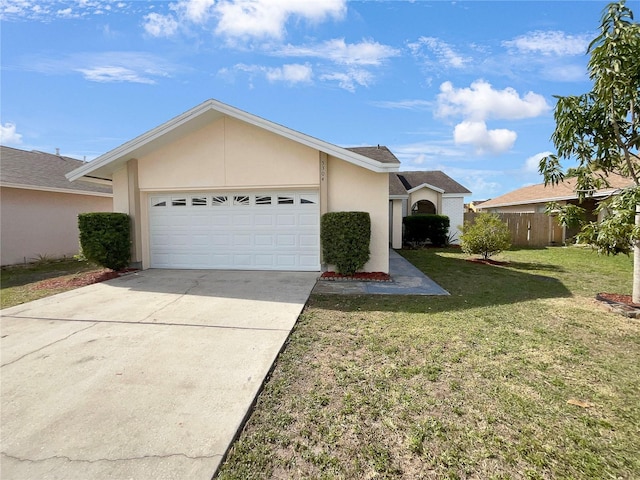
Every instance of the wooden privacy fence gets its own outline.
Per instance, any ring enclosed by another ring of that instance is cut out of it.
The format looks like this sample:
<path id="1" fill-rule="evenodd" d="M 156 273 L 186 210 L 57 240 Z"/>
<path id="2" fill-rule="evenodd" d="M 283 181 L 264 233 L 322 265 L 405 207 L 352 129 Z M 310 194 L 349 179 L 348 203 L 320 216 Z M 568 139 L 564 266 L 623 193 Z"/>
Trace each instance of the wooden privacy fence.
<path id="1" fill-rule="evenodd" d="M 495 213 L 508 225 L 511 235 L 511 242 L 513 246 L 522 246 L 539 247 L 551 245 L 559 245 L 563 244 L 563 230 L 554 217 L 541 213 Z M 474 222 L 476 217 L 480 213 L 472 212 L 466 212 L 464 215 L 464 221 Z"/>

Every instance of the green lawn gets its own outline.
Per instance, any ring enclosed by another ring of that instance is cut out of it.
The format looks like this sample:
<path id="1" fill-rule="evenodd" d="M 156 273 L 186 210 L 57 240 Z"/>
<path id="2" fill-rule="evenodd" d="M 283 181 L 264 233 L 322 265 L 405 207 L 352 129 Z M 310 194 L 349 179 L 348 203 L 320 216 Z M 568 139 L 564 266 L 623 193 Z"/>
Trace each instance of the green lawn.
<path id="1" fill-rule="evenodd" d="M 70 278 L 83 273 L 104 270 L 90 263 L 73 260 L 63 261 L 44 261 L 24 266 L 5 267 L 0 270 L 0 308 L 6 308 L 23 303 L 66 291 L 70 287 L 36 288 L 38 282 L 53 278 Z"/>
<path id="2" fill-rule="evenodd" d="M 451 293 L 450 297 L 312 296 L 260 396 L 251 417 L 218 474 L 222 479 L 281 478 L 395 478 L 560 479 L 640 478 L 640 322 L 610 313 L 593 300 L 597 292 L 631 293 L 632 260 L 627 257 L 599 257 L 587 249 L 559 248 L 506 251 L 499 259 L 511 262 L 506 268 L 465 262 L 465 255 L 454 249 L 405 251 L 401 253 Z"/>

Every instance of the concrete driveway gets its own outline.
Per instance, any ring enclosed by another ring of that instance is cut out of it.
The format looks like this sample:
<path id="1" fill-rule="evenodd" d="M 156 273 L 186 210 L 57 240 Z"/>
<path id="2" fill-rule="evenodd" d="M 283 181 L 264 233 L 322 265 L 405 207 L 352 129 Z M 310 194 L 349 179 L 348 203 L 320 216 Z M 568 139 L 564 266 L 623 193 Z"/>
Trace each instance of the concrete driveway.
<path id="1" fill-rule="evenodd" d="M 1 448 L 0 479 L 211 479 L 249 409 L 263 381 L 301 311 L 315 283 L 318 273 L 148 270 L 1 311 Z"/>

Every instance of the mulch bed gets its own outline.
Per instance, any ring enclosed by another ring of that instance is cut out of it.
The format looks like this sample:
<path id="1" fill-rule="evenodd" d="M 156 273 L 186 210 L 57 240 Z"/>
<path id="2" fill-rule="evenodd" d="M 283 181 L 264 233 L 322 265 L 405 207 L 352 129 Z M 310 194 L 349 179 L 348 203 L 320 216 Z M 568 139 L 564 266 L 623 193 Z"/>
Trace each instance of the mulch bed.
<path id="1" fill-rule="evenodd" d="M 120 276 L 137 270 L 134 269 L 127 269 L 119 271 L 115 271 L 110 269 L 101 269 L 103 270 L 80 273 L 73 275 L 48 279 L 36 283 L 30 287 L 33 290 L 37 290 L 67 288 L 75 288 L 89 285 L 120 277 Z"/>
<path id="2" fill-rule="evenodd" d="M 630 318 L 640 318 L 640 304 L 633 303 L 631 295 L 625 295 L 610 293 L 600 293 L 596 295 L 596 300 L 597 300 L 614 312 Z"/>
<path id="3" fill-rule="evenodd" d="M 508 265 L 509 263 L 510 262 L 503 261 L 499 261 L 491 259 L 475 258 L 467 258 L 466 261 L 474 263 L 489 265 L 502 266 Z"/>
<path id="4" fill-rule="evenodd" d="M 355 281 L 378 282 L 388 282 L 392 281 L 390 275 L 382 272 L 358 272 L 352 275 L 345 275 L 332 271 L 328 272 L 323 272 L 320 278 L 321 280 L 332 281 Z"/>

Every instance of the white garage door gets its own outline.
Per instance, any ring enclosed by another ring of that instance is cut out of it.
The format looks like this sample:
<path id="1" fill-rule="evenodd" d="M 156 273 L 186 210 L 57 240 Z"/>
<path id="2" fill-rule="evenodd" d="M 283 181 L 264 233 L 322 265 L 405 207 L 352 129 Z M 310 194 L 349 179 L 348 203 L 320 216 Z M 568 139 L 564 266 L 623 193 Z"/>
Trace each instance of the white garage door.
<path id="1" fill-rule="evenodd" d="M 150 224 L 150 252 L 152 268 L 278 270 L 320 271 L 319 208 L 319 197 L 316 191 L 279 192 L 192 193 L 175 193 L 150 196 L 149 216 Z"/>

